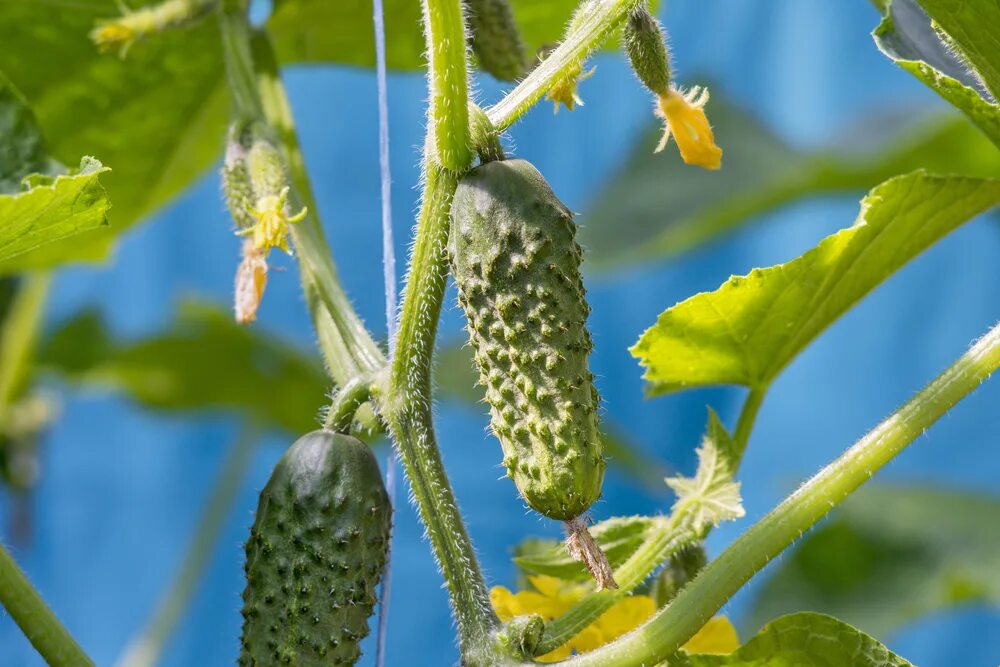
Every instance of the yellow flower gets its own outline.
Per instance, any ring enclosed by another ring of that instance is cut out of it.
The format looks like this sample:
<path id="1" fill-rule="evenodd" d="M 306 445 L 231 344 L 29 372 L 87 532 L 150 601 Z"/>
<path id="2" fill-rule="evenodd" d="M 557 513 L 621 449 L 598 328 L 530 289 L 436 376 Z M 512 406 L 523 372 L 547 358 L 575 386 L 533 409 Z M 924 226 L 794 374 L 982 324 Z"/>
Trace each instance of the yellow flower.
<path id="1" fill-rule="evenodd" d="M 138 37 L 134 28 L 117 19 L 100 23 L 88 34 L 102 54 L 111 51 L 117 48 L 120 56 L 124 58 L 130 47 Z"/>
<path id="2" fill-rule="evenodd" d="M 665 148 L 671 136 L 675 138 L 682 158 L 685 163 L 715 170 L 721 167 L 722 150 L 716 145 L 713 133 L 703 108 L 709 100 L 709 91 L 696 86 L 686 93 L 671 87 L 667 92 L 659 97 L 657 115 L 665 120 L 664 134 L 655 152 L 660 152 Z"/>
<path id="3" fill-rule="evenodd" d="M 530 576 L 529 581 L 535 590 L 526 590 L 514 593 L 502 586 L 493 587 L 490 592 L 491 602 L 500 620 L 505 623 L 518 616 L 538 614 L 548 622 L 565 613 L 578 602 L 593 591 L 591 585 L 568 582 L 549 576 Z M 657 611 L 654 599 L 644 595 L 631 595 L 622 599 L 560 648 L 535 659 L 541 662 L 553 662 L 598 648 L 633 630 L 650 618 Z M 711 620 L 682 648 L 692 654 L 728 654 L 740 646 L 735 630 L 727 618 L 719 615 Z"/>
<path id="4" fill-rule="evenodd" d="M 272 247 L 277 247 L 291 255 L 287 240 L 290 224 L 298 222 L 305 218 L 308 209 L 304 208 L 295 215 L 290 217 L 287 212 L 287 201 L 289 189 L 286 185 L 277 196 L 271 195 L 260 197 L 254 207 L 248 207 L 249 212 L 258 220 L 252 227 L 236 232 L 240 236 L 252 234 L 255 247 L 265 253 Z"/>
<path id="5" fill-rule="evenodd" d="M 577 106 L 585 106 L 579 95 L 577 89 L 579 82 L 588 78 L 595 72 L 594 67 L 584 73 L 582 63 L 579 63 L 567 70 L 566 74 L 551 87 L 546 95 L 546 99 L 554 102 L 554 113 L 558 113 L 561 104 L 571 111 Z"/>
<path id="6" fill-rule="evenodd" d="M 501 621 L 506 622 L 517 616 L 538 614 L 548 621 L 560 616 L 592 591 L 592 586 L 567 582 L 548 576 L 533 576 L 528 578 L 534 589 L 514 593 L 502 586 L 492 588 L 490 594 L 492 603 Z M 651 597 L 640 595 L 625 597 L 561 647 L 536 659 L 543 662 L 554 662 L 569 657 L 573 652 L 581 653 L 595 649 L 632 630 L 651 616 L 655 610 L 655 604 Z"/>

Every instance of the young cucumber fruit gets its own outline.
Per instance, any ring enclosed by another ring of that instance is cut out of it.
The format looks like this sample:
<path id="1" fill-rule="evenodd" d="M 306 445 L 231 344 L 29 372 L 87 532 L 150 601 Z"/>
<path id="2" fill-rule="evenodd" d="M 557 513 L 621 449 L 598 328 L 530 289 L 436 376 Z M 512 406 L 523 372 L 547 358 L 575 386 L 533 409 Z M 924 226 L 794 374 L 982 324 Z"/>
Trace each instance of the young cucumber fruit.
<path id="1" fill-rule="evenodd" d="M 471 45 L 481 68 L 501 81 L 514 81 L 524 76 L 528 69 L 524 46 L 511 8 L 508 0 L 464 0 L 470 36 Z"/>
<path id="2" fill-rule="evenodd" d="M 587 362 L 593 344 L 585 324 L 589 311 L 580 274 L 581 251 L 576 242 L 572 213 L 559 201 L 541 174 L 527 161 L 514 159 L 486 163 L 470 171 L 459 184 L 453 202 L 449 253 L 480 375 L 491 410 L 491 425 L 502 446 L 507 472 L 530 507 L 546 516 L 565 521 L 579 516 L 600 496 L 605 467 L 597 415 L 599 398 Z"/>
<path id="3" fill-rule="evenodd" d="M 242 644 L 239 662 L 242 667 L 353 665 L 360 655 L 359 641 L 369 633 L 368 622 L 376 601 L 375 590 L 384 569 L 390 537 L 391 507 L 376 460 L 367 446 L 355 438 L 329 431 L 314 431 L 296 441 L 278 463 L 260 496 L 256 517 L 245 547 L 246 554 Z"/>

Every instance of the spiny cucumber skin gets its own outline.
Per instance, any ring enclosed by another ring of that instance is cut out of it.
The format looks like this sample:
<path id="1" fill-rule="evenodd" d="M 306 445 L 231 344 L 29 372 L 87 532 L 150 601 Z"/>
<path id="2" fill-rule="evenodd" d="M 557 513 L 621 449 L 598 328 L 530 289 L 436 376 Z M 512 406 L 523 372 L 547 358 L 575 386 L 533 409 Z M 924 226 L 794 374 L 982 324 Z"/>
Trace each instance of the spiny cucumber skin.
<path id="1" fill-rule="evenodd" d="M 260 497 L 256 518 L 245 548 L 246 554 L 241 667 L 353 665 L 360 655 L 359 641 L 369 633 L 368 620 L 376 602 L 375 590 L 385 566 L 390 537 L 391 508 L 376 461 L 369 448 L 356 438 L 327 431 L 316 431 L 299 438 L 279 461 Z"/>
<path id="2" fill-rule="evenodd" d="M 589 312 L 579 268 L 583 254 L 575 240 L 575 225 L 570 211 L 558 200 L 541 174 L 528 162 L 518 159 L 485 163 L 468 173 L 460 182 L 453 201 L 449 253 L 480 375 L 490 407 L 492 430 L 501 442 L 507 472 L 530 507 L 552 519 L 567 520 L 581 515 L 600 496 L 605 467 L 597 415 L 599 399 L 587 361 L 593 344 L 585 323 Z"/>
<path id="3" fill-rule="evenodd" d="M 523 43 L 508 0 L 465 0 L 467 20 L 469 28 L 472 48 L 482 69 L 501 81 L 515 81 L 524 75 L 528 67 Z"/>

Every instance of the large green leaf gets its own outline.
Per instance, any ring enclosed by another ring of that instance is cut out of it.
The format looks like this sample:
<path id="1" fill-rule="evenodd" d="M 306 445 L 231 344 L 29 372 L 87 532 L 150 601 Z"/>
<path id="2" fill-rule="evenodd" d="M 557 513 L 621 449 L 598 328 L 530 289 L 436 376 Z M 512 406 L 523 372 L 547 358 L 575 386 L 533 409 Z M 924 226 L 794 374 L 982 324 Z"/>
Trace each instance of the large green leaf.
<path id="1" fill-rule="evenodd" d="M 97 19 L 119 14 L 116 0 L 78 0 L 68 3 L 51 0 L 0 3 L 0 68 L 22 92 L 34 110 L 52 155 L 65 163 L 73 164 L 87 153 L 115 167 L 105 180 L 114 208 L 110 214 L 111 226 L 91 231 L 82 236 L 22 255 L 16 261 L 0 263 L 0 273 L 43 267 L 70 260 L 99 260 L 106 256 L 116 236 L 185 188 L 214 161 L 221 151 L 228 108 L 223 79 L 223 69 L 215 22 L 210 20 L 194 28 L 163 33 L 132 46 L 125 61 L 111 55 L 100 55 L 87 36 Z"/>
<path id="2" fill-rule="evenodd" d="M 279 60 L 285 63 L 312 63 L 331 62 L 368 67 L 375 63 L 371 2 L 367 0 L 275 0 L 273 13 L 267 25 L 273 37 Z M 387 66 L 394 69 L 415 70 L 424 66 L 424 39 L 422 31 L 420 3 L 410 0 L 385 0 L 384 9 L 386 28 Z M 512 0 L 512 7 L 526 47 L 531 54 L 544 45 L 557 42 L 579 0 Z"/>
<path id="3" fill-rule="evenodd" d="M 735 384 L 763 388 L 822 331 L 890 275 L 962 223 L 1000 203 L 1000 180 L 931 175 L 916 172 L 885 181 L 862 200 L 860 214 L 854 225 L 824 239 L 818 246 L 790 262 L 731 278 L 714 292 L 700 293 L 666 310 L 631 350 L 646 369 L 649 393 L 656 394 L 700 386 Z"/>
<path id="4" fill-rule="evenodd" d="M 753 628 L 775 615 L 806 609 L 829 613 L 882 636 L 924 615 L 964 604 L 985 603 L 1000 607 L 1000 532 L 990 528 L 1000 525 L 1000 499 L 993 496 L 915 486 L 878 485 L 866 487 L 848 499 L 828 521 L 807 536 L 779 564 L 758 595 L 750 621 Z"/>
<path id="5" fill-rule="evenodd" d="M 935 26 L 947 36 L 949 43 L 960 50 L 965 60 L 975 71 L 994 98 L 1000 97 L 1000 40 L 997 35 L 1000 28 L 1000 3 L 994 0 L 919 0 L 921 5 L 934 22 Z"/>
<path id="6" fill-rule="evenodd" d="M 25 177 L 25 190 L 19 193 L 0 195 L 0 262 L 16 258 L 39 248 L 44 250 L 52 244 L 107 225 L 108 197 L 99 179 L 100 175 L 109 171 L 99 161 L 86 157 L 81 161 L 79 169 L 56 177 L 38 175 Z"/>
<path id="7" fill-rule="evenodd" d="M 76 317 L 52 335 L 39 352 L 39 364 L 42 369 L 56 372 L 74 383 L 113 389 L 148 407 L 165 410 L 233 409 L 262 424 L 284 428 L 294 433 L 315 429 L 329 384 L 318 359 L 254 329 L 238 326 L 230 314 L 209 306 L 189 303 L 182 306 L 175 324 L 165 333 L 130 343 L 112 339 L 98 315 L 92 312 Z"/>
<path id="8" fill-rule="evenodd" d="M 905 130 L 893 129 L 900 118 L 880 117 L 844 133 L 830 148 L 808 153 L 788 147 L 744 111 L 713 97 L 708 109 L 718 141 L 727 150 L 723 169 L 717 172 L 686 168 L 682 161 L 652 151 L 661 128 L 652 128 L 640 136 L 624 168 L 614 177 L 581 218 L 581 242 L 588 250 L 586 268 L 599 273 L 637 262 L 661 260 L 682 254 L 799 199 L 820 195 L 860 193 L 897 174 L 923 168 L 936 173 L 959 173 L 976 177 L 1000 174 L 1000 151 L 960 117 L 931 117 L 903 124 Z M 844 145 L 859 147 L 851 151 L 839 147 Z"/>
<path id="9" fill-rule="evenodd" d="M 728 655 L 688 655 L 682 651 L 668 660 L 665 667 L 912 667 L 911 663 L 895 654 L 876 639 L 833 617 L 814 613 L 798 613 L 781 617 L 771 622 L 736 651 Z"/>
<path id="10" fill-rule="evenodd" d="M 33 113 L 21 95 L 5 77 L 0 73 L 0 194 L 13 194 L 22 190 L 22 179 L 31 174 L 43 174 L 53 176 L 66 172 L 64 166 L 51 158 L 45 148 L 44 141 Z"/>
<path id="11" fill-rule="evenodd" d="M 1000 148 L 1000 106 L 980 92 L 981 81 L 969 73 L 965 63 L 950 45 L 945 45 L 936 34 L 926 13 L 914 0 L 888 0 L 888 11 L 872 35 L 884 54 L 915 76 L 963 113 Z M 982 12 L 986 16 L 1000 14 L 995 0 L 973 0 L 957 4 L 953 2 L 943 3 L 938 0 L 927 0 L 925 6 L 942 15 L 955 32 L 954 40 L 960 49 L 968 44 L 972 52 L 962 51 L 969 58 L 974 53 L 980 62 L 992 62 L 995 69 L 998 58 L 995 40 L 995 22 L 969 26 L 964 22 Z M 990 39 L 993 43 L 992 52 L 983 51 Z M 965 7 L 954 12 L 947 8 Z"/>

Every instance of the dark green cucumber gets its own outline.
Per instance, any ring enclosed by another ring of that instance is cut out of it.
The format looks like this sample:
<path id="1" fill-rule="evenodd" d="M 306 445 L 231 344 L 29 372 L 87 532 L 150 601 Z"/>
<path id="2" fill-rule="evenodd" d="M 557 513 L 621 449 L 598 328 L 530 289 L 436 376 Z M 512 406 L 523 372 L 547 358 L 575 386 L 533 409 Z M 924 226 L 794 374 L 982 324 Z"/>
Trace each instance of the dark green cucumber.
<path id="1" fill-rule="evenodd" d="M 449 253 L 480 375 L 491 410 L 491 428 L 502 444 L 507 472 L 530 507 L 553 519 L 568 520 L 579 516 L 600 496 L 605 467 L 597 415 L 599 399 L 587 361 L 593 344 L 585 323 L 589 310 L 580 273 L 582 253 L 575 240 L 575 226 L 571 212 L 559 201 L 541 174 L 529 162 L 517 160 L 487 162 L 468 173 L 459 184 L 453 202 Z"/>
<path id="2" fill-rule="evenodd" d="M 239 662 L 242 667 L 353 665 L 360 655 L 359 641 L 369 633 L 368 620 L 376 602 L 375 590 L 386 563 L 391 523 L 391 507 L 376 460 L 367 446 L 354 437 L 318 430 L 297 440 L 279 461 L 260 497 L 256 516 L 246 548 L 242 644 Z"/>

